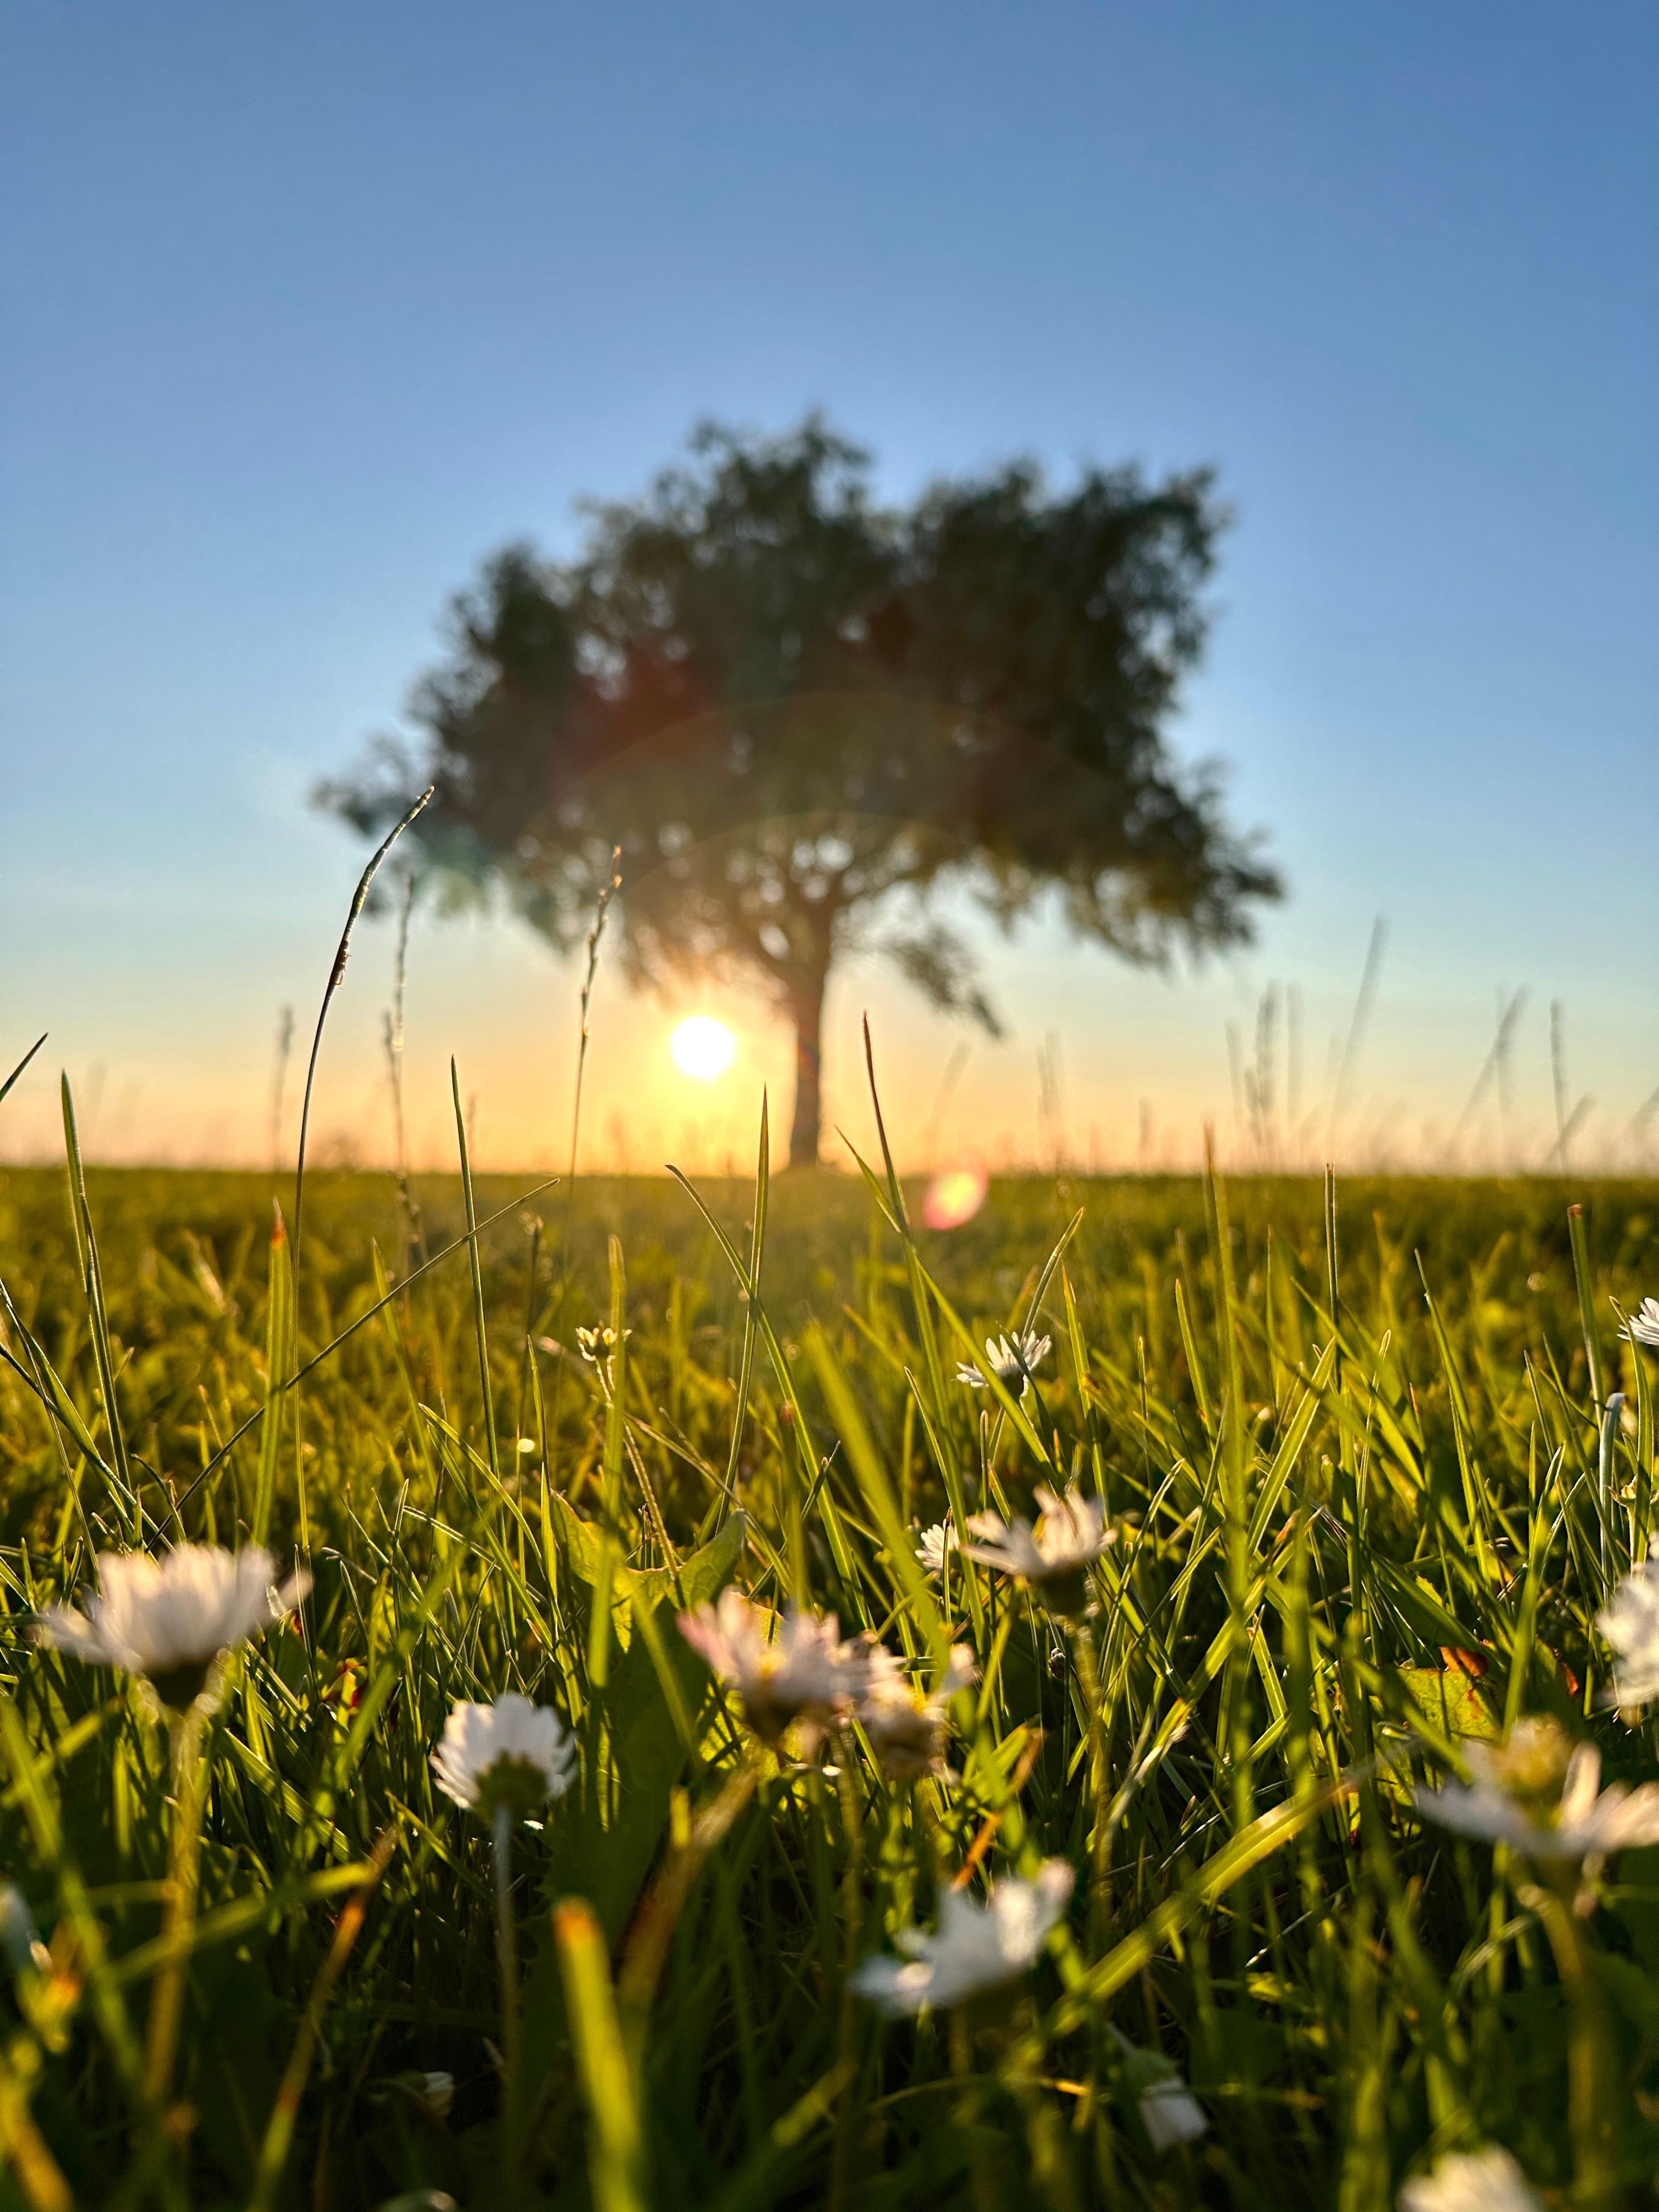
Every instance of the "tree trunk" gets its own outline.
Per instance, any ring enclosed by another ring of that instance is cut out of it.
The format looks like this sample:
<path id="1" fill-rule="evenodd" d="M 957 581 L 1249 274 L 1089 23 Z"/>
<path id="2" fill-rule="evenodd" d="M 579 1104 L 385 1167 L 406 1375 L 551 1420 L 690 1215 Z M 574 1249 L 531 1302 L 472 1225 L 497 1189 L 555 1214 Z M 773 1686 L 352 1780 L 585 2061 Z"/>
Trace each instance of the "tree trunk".
<path id="1" fill-rule="evenodd" d="M 800 980 L 790 991 L 789 1006 L 796 1033 L 796 1083 L 789 1152 L 790 1167 L 815 1166 L 818 1162 L 821 1127 L 821 1030 L 826 969 Z"/>

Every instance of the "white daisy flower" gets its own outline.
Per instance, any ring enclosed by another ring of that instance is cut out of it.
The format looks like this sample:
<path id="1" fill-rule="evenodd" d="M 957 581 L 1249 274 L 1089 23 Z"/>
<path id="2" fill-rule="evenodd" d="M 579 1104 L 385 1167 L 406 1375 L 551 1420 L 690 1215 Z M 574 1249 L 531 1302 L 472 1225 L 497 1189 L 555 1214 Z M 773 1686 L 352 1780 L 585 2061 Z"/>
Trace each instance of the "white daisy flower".
<path id="1" fill-rule="evenodd" d="M 1621 1333 L 1629 1340 L 1659 1350 L 1659 1298 L 1645 1297 L 1638 1311 L 1627 1321 Z"/>
<path id="2" fill-rule="evenodd" d="M 959 1550 L 959 1542 L 949 1513 L 941 1522 L 919 1531 L 915 1555 L 927 1574 L 934 1578 L 942 1578 L 949 1556 Z"/>
<path id="3" fill-rule="evenodd" d="M 461 1700 L 453 1706 L 431 1762 L 440 1789 L 455 1802 L 489 1818 L 499 1806 L 522 1815 L 564 1794 L 574 1778 L 577 1746 L 553 1709 L 539 1706 L 519 1692 L 507 1692 L 489 1705 Z"/>
<path id="4" fill-rule="evenodd" d="M 257 1545 L 234 1554 L 220 1547 L 184 1544 L 158 1557 L 142 1553 L 100 1554 L 97 1562 L 98 1591 L 83 1601 L 83 1611 L 57 1604 L 46 1608 L 35 1626 L 38 1640 L 91 1664 L 111 1667 L 147 1679 L 165 1706 L 184 1712 L 203 1694 L 219 1657 L 293 1613 L 311 1586 L 311 1576 L 300 1571 L 277 1587 L 271 1553 Z"/>
<path id="5" fill-rule="evenodd" d="M 1618 1585 L 1607 1607 L 1597 1615 L 1596 1626 L 1619 1656 L 1614 1668 L 1613 1693 L 1620 1706 L 1644 1705 L 1659 1698 L 1659 1557 L 1650 1557 Z"/>
<path id="6" fill-rule="evenodd" d="M 1562 1727 L 1546 1717 L 1519 1722 L 1502 1747 L 1470 1743 L 1464 1755 L 1476 1778 L 1472 1785 L 1453 1784 L 1417 1793 L 1417 1805 L 1429 1818 L 1461 1833 L 1506 1844 L 1532 1860 L 1598 1860 L 1620 1849 L 1659 1842 L 1659 1783 L 1645 1783 L 1632 1791 L 1617 1782 L 1600 1790 L 1601 1753 L 1593 1743 L 1573 1744 Z"/>
<path id="7" fill-rule="evenodd" d="M 987 1366 L 1005 1386 L 1011 1388 L 1018 1382 L 1029 1388 L 1033 1371 L 1051 1348 L 1051 1338 L 1030 1330 L 986 1340 Z M 956 1379 L 973 1389 L 988 1388 L 987 1376 L 977 1364 L 965 1362 L 958 1365 Z"/>
<path id="8" fill-rule="evenodd" d="M 979 1542 L 963 1547 L 968 1556 L 980 1559 L 1034 1589 L 1054 1612 L 1070 1614 L 1080 1611 L 1086 1598 L 1086 1571 L 1115 1540 L 1115 1531 L 1105 1528 L 1103 1500 L 1085 1497 L 1074 1487 L 1068 1487 L 1062 1498 L 1045 1486 L 1035 1492 L 1039 1516 L 1036 1525 L 1018 1517 L 1011 1528 L 994 1512 L 971 1516 L 967 1527 Z"/>
<path id="9" fill-rule="evenodd" d="M 1009 1878 L 993 1885 L 984 1905 L 958 1889 L 946 1890 L 941 1901 L 939 1931 L 902 1930 L 896 1939 L 906 1961 L 879 1954 L 866 1960 L 852 1977 L 852 1985 L 880 2010 L 893 2016 L 956 2003 L 1018 1978 L 1036 1962 L 1049 1932 L 1063 1914 L 1073 1885 L 1073 1869 L 1062 1860 L 1047 1861 L 1034 1881 Z"/>
<path id="10" fill-rule="evenodd" d="M 1500 2147 L 1492 2146 L 1478 2153 L 1456 2153 L 1443 2158 L 1430 2174 L 1416 2177 L 1403 2186 L 1398 2196 L 1399 2212 L 1543 2212 L 1542 2202 L 1509 2154 Z"/>
<path id="11" fill-rule="evenodd" d="M 879 1645 L 870 1651 L 868 1684 L 855 1714 L 884 1767 L 895 1779 L 905 1780 L 942 1771 L 949 1727 L 949 1706 L 953 1698 L 978 1678 L 972 1652 L 965 1644 L 952 1647 L 946 1667 L 931 1694 L 923 1692 L 909 1678 L 901 1661 Z"/>
<path id="12" fill-rule="evenodd" d="M 1178 2073 L 1172 2070 L 1151 2081 L 1137 2099 L 1139 2116 L 1154 2151 L 1160 2154 L 1182 2144 L 1199 2140 L 1208 2130 L 1207 2114 Z"/>
<path id="13" fill-rule="evenodd" d="M 848 1715 L 867 1688 L 870 1661 L 863 1639 L 842 1644 L 837 1619 L 792 1611 L 781 1619 L 730 1588 L 722 1593 L 716 1607 L 705 1604 L 678 1618 L 681 1634 L 717 1674 L 740 1692 L 749 1724 L 760 1739 L 775 1750 L 793 1726 L 802 1757 L 811 1757 L 827 1729 Z"/>

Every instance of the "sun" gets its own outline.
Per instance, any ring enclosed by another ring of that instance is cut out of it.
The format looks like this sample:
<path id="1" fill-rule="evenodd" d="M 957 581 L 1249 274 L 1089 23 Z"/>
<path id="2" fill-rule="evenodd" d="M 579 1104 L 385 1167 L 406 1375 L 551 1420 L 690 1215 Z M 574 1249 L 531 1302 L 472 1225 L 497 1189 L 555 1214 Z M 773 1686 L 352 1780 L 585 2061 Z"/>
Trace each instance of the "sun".
<path id="1" fill-rule="evenodd" d="M 724 1074 L 732 1061 L 736 1041 L 728 1027 L 711 1017 L 701 1015 L 690 1018 L 679 1024 L 672 1035 L 670 1048 L 674 1061 L 683 1073 L 700 1081 L 713 1082 Z"/>

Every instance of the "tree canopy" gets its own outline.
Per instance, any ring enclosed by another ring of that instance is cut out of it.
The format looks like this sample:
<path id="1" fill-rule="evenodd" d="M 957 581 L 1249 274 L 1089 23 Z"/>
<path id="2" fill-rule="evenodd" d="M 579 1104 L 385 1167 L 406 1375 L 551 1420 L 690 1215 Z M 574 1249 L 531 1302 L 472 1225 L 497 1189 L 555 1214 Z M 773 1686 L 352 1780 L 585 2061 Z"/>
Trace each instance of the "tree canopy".
<path id="1" fill-rule="evenodd" d="M 380 739 L 359 773 L 319 787 L 318 800 L 373 835 L 430 780 L 437 795 L 414 834 L 453 878 L 503 884 L 525 917 L 561 949 L 578 942 L 620 845 L 623 957 L 636 981 L 739 975 L 762 982 L 797 1032 L 797 1085 L 791 1161 L 817 1158 L 821 1012 L 832 963 L 854 947 L 885 952 L 934 1004 L 996 1027 L 965 942 L 928 910 L 929 896 L 955 883 L 1006 927 L 1054 891 L 1073 932 L 1139 963 L 1248 940 L 1255 905 L 1280 895 L 1277 874 L 1224 821 L 1216 771 L 1176 764 L 1164 731 L 1206 635 L 1203 588 L 1226 519 L 1205 469 L 1149 483 L 1138 469 L 1091 470 L 1058 494 L 1030 461 L 933 485 L 907 509 L 875 502 L 867 455 L 811 416 L 790 434 L 762 440 L 708 424 L 637 502 L 590 504 L 586 544 L 568 563 L 510 545 L 453 605 L 449 655 L 412 694 L 416 746 Z"/>

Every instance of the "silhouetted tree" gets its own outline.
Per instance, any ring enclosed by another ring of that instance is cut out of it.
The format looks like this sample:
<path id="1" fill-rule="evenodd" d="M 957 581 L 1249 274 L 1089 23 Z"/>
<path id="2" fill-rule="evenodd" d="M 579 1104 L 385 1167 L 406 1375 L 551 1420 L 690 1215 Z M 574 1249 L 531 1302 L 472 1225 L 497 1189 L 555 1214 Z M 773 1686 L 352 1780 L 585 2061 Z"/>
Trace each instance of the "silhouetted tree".
<path id="1" fill-rule="evenodd" d="M 975 480 L 939 482 L 903 512 L 872 501 L 868 457 L 811 417 L 788 436 L 761 441 L 707 425 L 692 437 L 690 465 L 664 472 L 638 504 L 592 505 L 585 549 L 568 565 L 510 546 L 453 605 L 451 655 L 413 694 L 417 750 L 382 739 L 356 777 L 320 787 L 318 800 L 374 835 L 430 780 L 438 796 L 413 833 L 455 880 L 503 884 L 525 916 L 559 948 L 577 941 L 620 844 L 623 955 L 636 981 L 733 972 L 762 979 L 798 1040 L 791 1163 L 818 1157 L 822 1003 L 833 962 L 855 945 L 885 952 L 935 1005 L 997 1027 L 962 939 L 927 909 L 930 894 L 957 884 L 1005 927 L 1054 890 L 1073 931 L 1141 963 L 1248 939 L 1252 902 L 1279 896 L 1278 878 L 1223 822 L 1213 771 L 1177 769 L 1162 733 L 1206 630 L 1200 594 L 1224 518 L 1203 470 L 1150 486 L 1135 468 L 1090 471 L 1060 496 L 1024 460 Z"/>

